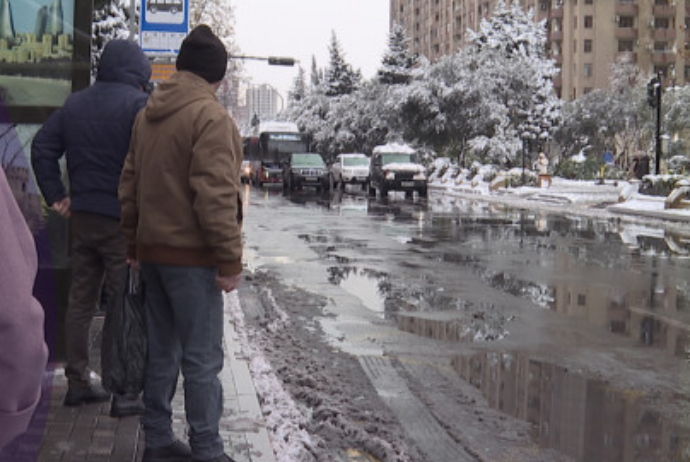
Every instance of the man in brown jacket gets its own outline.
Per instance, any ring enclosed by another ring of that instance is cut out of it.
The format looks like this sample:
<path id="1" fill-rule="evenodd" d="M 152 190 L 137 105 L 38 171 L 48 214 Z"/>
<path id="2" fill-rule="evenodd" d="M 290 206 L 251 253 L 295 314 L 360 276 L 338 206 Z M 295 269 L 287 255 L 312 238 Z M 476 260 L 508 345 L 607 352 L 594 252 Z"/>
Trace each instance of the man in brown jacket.
<path id="1" fill-rule="evenodd" d="M 223 365 L 223 291 L 230 292 L 239 285 L 242 269 L 240 170 L 242 155 L 241 138 L 226 109 L 219 104 L 215 94 L 225 74 L 228 56 L 224 46 L 208 27 L 203 25 L 194 29 L 183 42 L 176 63 L 178 72 L 156 89 L 135 122 L 130 149 L 122 172 L 119 192 L 122 209 L 122 227 L 128 241 L 128 260 L 141 266 L 146 292 L 146 316 L 149 352 L 144 391 L 145 412 L 143 418 L 146 446 L 142 462 L 173 461 L 232 461 L 224 452 L 219 426 L 223 405 L 222 387 L 218 377 Z M 184 379 L 185 407 L 191 448 L 173 437 L 171 404 L 180 370 Z"/>

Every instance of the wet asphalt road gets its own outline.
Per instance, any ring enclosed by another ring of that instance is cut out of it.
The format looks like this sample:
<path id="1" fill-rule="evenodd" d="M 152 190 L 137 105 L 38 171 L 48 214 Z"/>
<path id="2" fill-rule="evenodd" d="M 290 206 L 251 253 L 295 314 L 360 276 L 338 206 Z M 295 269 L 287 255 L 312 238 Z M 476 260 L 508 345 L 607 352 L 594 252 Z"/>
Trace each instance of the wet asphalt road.
<path id="1" fill-rule="evenodd" d="M 334 347 L 356 355 L 375 387 L 429 461 L 495 460 L 658 461 L 690 460 L 690 426 L 687 358 L 690 353 L 690 234 L 671 233 L 648 225 L 508 209 L 499 205 L 430 195 L 429 200 L 406 199 L 401 195 L 370 199 L 360 191 L 321 195 L 307 189 L 284 196 L 282 189 L 245 188 L 245 248 L 249 269 L 274 272 L 284 283 L 329 299 L 321 325 Z"/>

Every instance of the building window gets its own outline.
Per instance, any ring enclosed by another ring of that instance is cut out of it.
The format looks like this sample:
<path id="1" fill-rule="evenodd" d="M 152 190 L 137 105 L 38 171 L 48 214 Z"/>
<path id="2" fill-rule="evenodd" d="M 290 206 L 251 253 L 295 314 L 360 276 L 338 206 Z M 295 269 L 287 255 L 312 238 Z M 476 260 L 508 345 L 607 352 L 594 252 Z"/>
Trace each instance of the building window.
<path id="1" fill-rule="evenodd" d="M 593 45 L 593 41 L 590 39 L 585 39 L 584 42 L 584 52 L 587 53 L 591 53 L 592 51 Z"/>
<path id="2" fill-rule="evenodd" d="M 578 294 L 577 298 L 577 302 L 578 306 L 586 306 L 586 295 L 582 294 Z"/>
<path id="3" fill-rule="evenodd" d="M 633 50 L 634 44 L 632 40 L 620 40 L 618 43 L 618 52 L 632 52 Z"/>
<path id="4" fill-rule="evenodd" d="M 618 24 L 619 29 L 620 28 L 633 28 L 634 26 L 634 17 L 632 16 L 620 16 Z"/>
<path id="5" fill-rule="evenodd" d="M 592 92 L 593 90 L 593 88 L 591 87 L 585 87 L 583 93 L 584 94 L 586 95 L 587 94 Z"/>
<path id="6" fill-rule="evenodd" d="M 578 18 L 579 17 L 575 16 L 573 18 L 573 28 L 576 29 L 577 29 L 578 25 Z"/>
<path id="7" fill-rule="evenodd" d="M 654 42 L 654 51 L 659 52 L 665 52 L 668 50 L 667 45 L 668 45 L 667 42 L 662 42 Z"/>
<path id="8" fill-rule="evenodd" d="M 684 75 L 686 83 L 689 79 L 690 81 L 690 65 L 686 65 L 684 71 Z"/>
<path id="9" fill-rule="evenodd" d="M 544 0 L 542 0 L 539 5 L 540 5 L 540 10 L 543 11 L 548 11 L 550 8 L 550 1 Z"/>
<path id="10" fill-rule="evenodd" d="M 590 63 L 585 63 L 584 66 L 584 76 L 585 78 L 589 78 L 592 77 L 593 73 L 593 65 Z"/>
<path id="11" fill-rule="evenodd" d="M 661 78 L 666 78 L 668 73 L 668 67 L 666 66 L 654 66 L 654 73 L 658 75 L 659 74 L 663 77 Z"/>
<path id="12" fill-rule="evenodd" d="M 668 29 L 670 26 L 670 22 L 669 18 L 663 17 L 655 17 L 653 21 L 653 27 L 657 29 Z"/>
<path id="13" fill-rule="evenodd" d="M 593 16 L 588 15 L 584 17 L 584 27 L 587 28 L 592 28 L 593 26 Z"/>
<path id="14" fill-rule="evenodd" d="M 590 5 L 592 5 L 593 4 L 593 0 L 585 0 L 585 4 Z"/>

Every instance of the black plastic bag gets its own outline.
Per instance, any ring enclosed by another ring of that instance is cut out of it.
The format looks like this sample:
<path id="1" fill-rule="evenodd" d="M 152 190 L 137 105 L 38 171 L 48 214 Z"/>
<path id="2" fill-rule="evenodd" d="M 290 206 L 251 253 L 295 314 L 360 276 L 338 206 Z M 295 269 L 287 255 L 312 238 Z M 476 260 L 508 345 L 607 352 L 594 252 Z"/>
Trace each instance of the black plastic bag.
<path id="1" fill-rule="evenodd" d="M 101 356 L 102 382 L 104 387 L 113 394 L 139 394 L 143 389 L 144 378 L 147 361 L 147 340 L 144 307 L 144 284 L 138 271 L 131 269 L 128 265 L 121 277 L 116 291 L 110 296 L 103 329 Z"/>

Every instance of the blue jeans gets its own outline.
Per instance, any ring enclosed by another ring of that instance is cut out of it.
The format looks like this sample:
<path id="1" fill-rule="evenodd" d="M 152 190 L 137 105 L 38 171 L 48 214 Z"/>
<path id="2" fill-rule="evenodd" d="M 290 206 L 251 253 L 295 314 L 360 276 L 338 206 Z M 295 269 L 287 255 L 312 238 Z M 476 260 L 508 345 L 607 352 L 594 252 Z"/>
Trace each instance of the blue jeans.
<path id="1" fill-rule="evenodd" d="M 223 302 L 221 290 L 216 287 L 215 280 L 217 270 L 212 268 L 171 266 L 143 263 L 141 267 L 145 285 L 145 300 L 148 343 L 148 362 L 144 387 L 145 412 L 142 420 L 145 432 L 145 447 L 154 448 L 167 446 L 173 441 L 171 400 L 174 396 L 180 369 L 184 380 L 184 397 L 186 418 L 189 428 L 189 440 L 194 459 L 210 459 L 224 454 L 223 442 L 219 432 L 219 423 L 223 409 L 222 388 L 218 375 L 223 367 Z"/>

